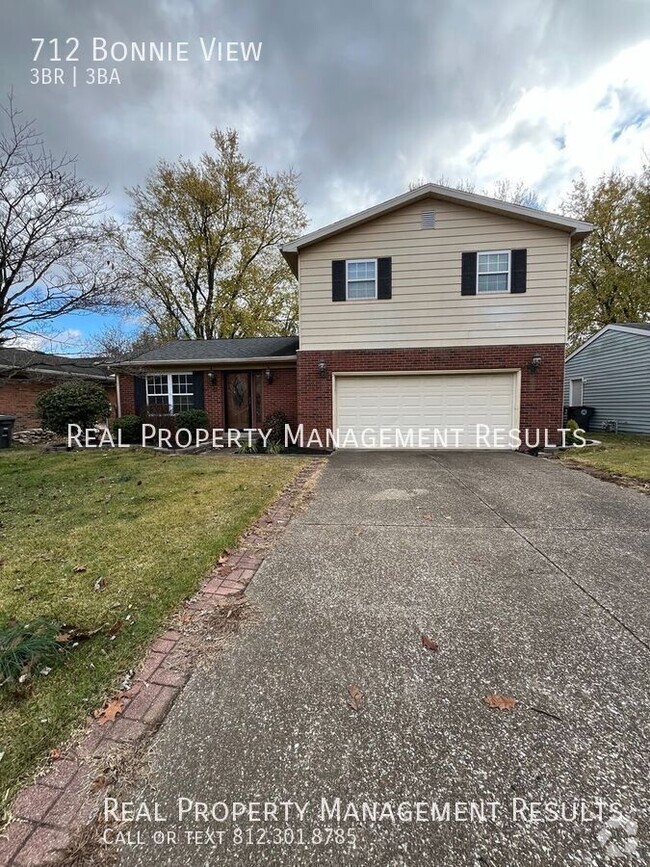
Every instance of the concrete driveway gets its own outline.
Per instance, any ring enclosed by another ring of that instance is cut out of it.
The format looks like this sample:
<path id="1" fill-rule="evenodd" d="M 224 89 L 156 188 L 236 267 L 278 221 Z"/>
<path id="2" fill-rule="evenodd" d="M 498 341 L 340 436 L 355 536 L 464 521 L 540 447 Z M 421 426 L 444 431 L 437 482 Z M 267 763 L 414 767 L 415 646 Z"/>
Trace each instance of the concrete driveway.
<path id="1" fill-rule="evenodd" d="M 329 462 L 309 508 L 293 520 L 275 552 L 265 561 L 248 592 L 258 616 L 208 671 L 195 673 L 152 746 L 150 786 L 133 796 L 158 803 L 168 822 L 148 827 L 144 845 L 122 849 L 120 864 L 223 864 L 522 865 L 649 863 L 647 819 L 649 708 L 648 536 L 650 500 L 544 459 L 511 454 L 436 453 L 432 454 L 338 453 Z M 179 796 L 201 802 L 269 802 L 266 821 L 256 807 L 235 822 L 175 817 Z M 152 844 L 151 829 L 224 832 L 220 840 Z M 482 698 L 494 692 L 517 699 L 513 712 L 488 709 Z M 361 688 L 368 706 L 358 715 L 345 703 L 349 685 Z M 437 654 L 421 648 L 423 632 L 440 642 Z M 330 818 L 339 805 L 340 822 Z"/>

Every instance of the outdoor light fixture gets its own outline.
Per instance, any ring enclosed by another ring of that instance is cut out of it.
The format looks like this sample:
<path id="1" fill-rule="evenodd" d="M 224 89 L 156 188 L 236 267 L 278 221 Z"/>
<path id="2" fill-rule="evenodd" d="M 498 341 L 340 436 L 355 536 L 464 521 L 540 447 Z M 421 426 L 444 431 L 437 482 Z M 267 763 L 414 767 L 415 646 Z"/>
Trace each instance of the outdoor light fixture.
<path id="1" fill-rule="evenodd" d="M 207 374 L 210 384 L 214 385 L 216 380 L 216 374 L 215 372 L 211 370 Z"/>
<path id="2" fill-rule="evenodd" d="M 326 363 L 324 359 L 320 359 L 318 363 L 318 368 L 319 374 L 321 377 L 325 377 L 327 370 L 327 368 Z"/>
<path id="3" fill-rule="evenodd" d="M 265 371 L 265 376 L 266 380 L 268 383 L 272 383 L 274 375 L 272 370 L 268 367 Z"/>
<path id="4" fill-rule="evenodd" d="M 529 372 L 531 373 L 535 373 L 541 365 L 542 361 L 541 354 L 535 353 L 532 358 L 528 366 Z"/>

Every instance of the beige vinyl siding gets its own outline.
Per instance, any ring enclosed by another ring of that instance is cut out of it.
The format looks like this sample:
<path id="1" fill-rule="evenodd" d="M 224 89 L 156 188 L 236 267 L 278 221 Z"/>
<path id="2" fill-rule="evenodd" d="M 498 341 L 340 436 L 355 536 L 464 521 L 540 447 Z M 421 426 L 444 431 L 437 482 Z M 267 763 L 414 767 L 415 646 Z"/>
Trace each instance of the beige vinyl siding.
<path id="1" fill-rule="evenodd" d="M 300 344 L 302 350 L 402 347 L 505 345 L 515 343 L 562 343 L 566 342 L 568 289 L 569 235 L 564 232 L 454 204 L 434 201 L 410 205 L 304 249 L 299 256 L 300 290 Z M 462 251 L 509 250 L 527 248 L 527 293 L 468 296 L 460 295 Z M 376 258 L 392 256 L 392 299 L 386 300 L 331 302 L 331 262 L 335 259 Z M 435 229 L 420 229 L 421 212 L 432 207 L 436 213 Z"/>

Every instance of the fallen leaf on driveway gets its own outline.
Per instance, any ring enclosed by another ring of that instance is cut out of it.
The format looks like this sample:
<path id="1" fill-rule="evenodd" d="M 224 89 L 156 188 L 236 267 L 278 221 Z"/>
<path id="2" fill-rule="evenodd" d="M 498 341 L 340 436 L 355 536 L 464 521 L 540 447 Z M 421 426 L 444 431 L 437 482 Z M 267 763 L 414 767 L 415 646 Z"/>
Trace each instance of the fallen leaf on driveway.
<path id="1" fill-rule="evenodd" d="M 430 651 L 435 652 L 439 650 L 439 646 L 438 642 L 431 638 L 423 634 L 421 638 L 423 647 Z"/>
<path id="2" fill-rule="evenodd" d="M 353 685 L 348 688 L 348 695 L 347 704 L 356 712 L 361 712 L 365 707 L 365 696 L 358 686 Z"/>
<path id="3" fill-rule="evenodd" d="M 509 711 L 513 710 L 517 702 L 514 698 L 497 694 L 491 694 L 484 697 L 484 701 L 490 708 L 505 711 Z"/>
<path id="4" fill-rule="evenodd" d="M 53 761 L 60 759 L 62 754 L 60 749 L 56 748 L 55 748 L 51 750 L 50 751 L 48 755 L 49 759 Z"/>
<path id="5" fill-rule="evenodd" d="M 432 521 L 433 519 L 433 514 L 429 513 L 425 513 L 424 515 L 423 513 L 423 518 L 428 521 Z"/>
<path id="6" fill-rule="evenodd" d="M 123 713 L 124 703 L 123 698 L 116 698 L 110 702 L 107 706 L 98 712 L 96 712 L 96 717 L 98 720 L 100 725 L 104 725 L 107 721 L 114 722 L 117 715 Z"/>

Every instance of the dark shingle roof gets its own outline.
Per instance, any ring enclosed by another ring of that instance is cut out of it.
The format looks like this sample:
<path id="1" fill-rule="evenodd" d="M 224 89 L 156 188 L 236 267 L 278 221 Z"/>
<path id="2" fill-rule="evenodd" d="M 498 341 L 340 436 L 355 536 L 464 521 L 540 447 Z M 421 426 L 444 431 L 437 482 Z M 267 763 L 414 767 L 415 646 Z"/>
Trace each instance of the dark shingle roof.
<path id="1" fill-rule="evenodd" d="M 218 361 L 222 359 L 238 359 L 294 356 L 298 347 L 298 337 L 266 337 L 204 340 L 179 340 L 169 342 L 129 360 L 133 362 L 142 363 L 164 361 Z"/>
<path id="2" fill-rule="evenodd" d="M 0 346 L 0 371 L 23 372 L 27 373 L 45 372 L 64 373 L 73 376 L 91 377 L 108 380 L 112 378 L 111 373 L 100 363 L 101 359 L 90 357 L 78 358 L 57 355 L 34 350 L 22 349 L 14 347 Z"/>

